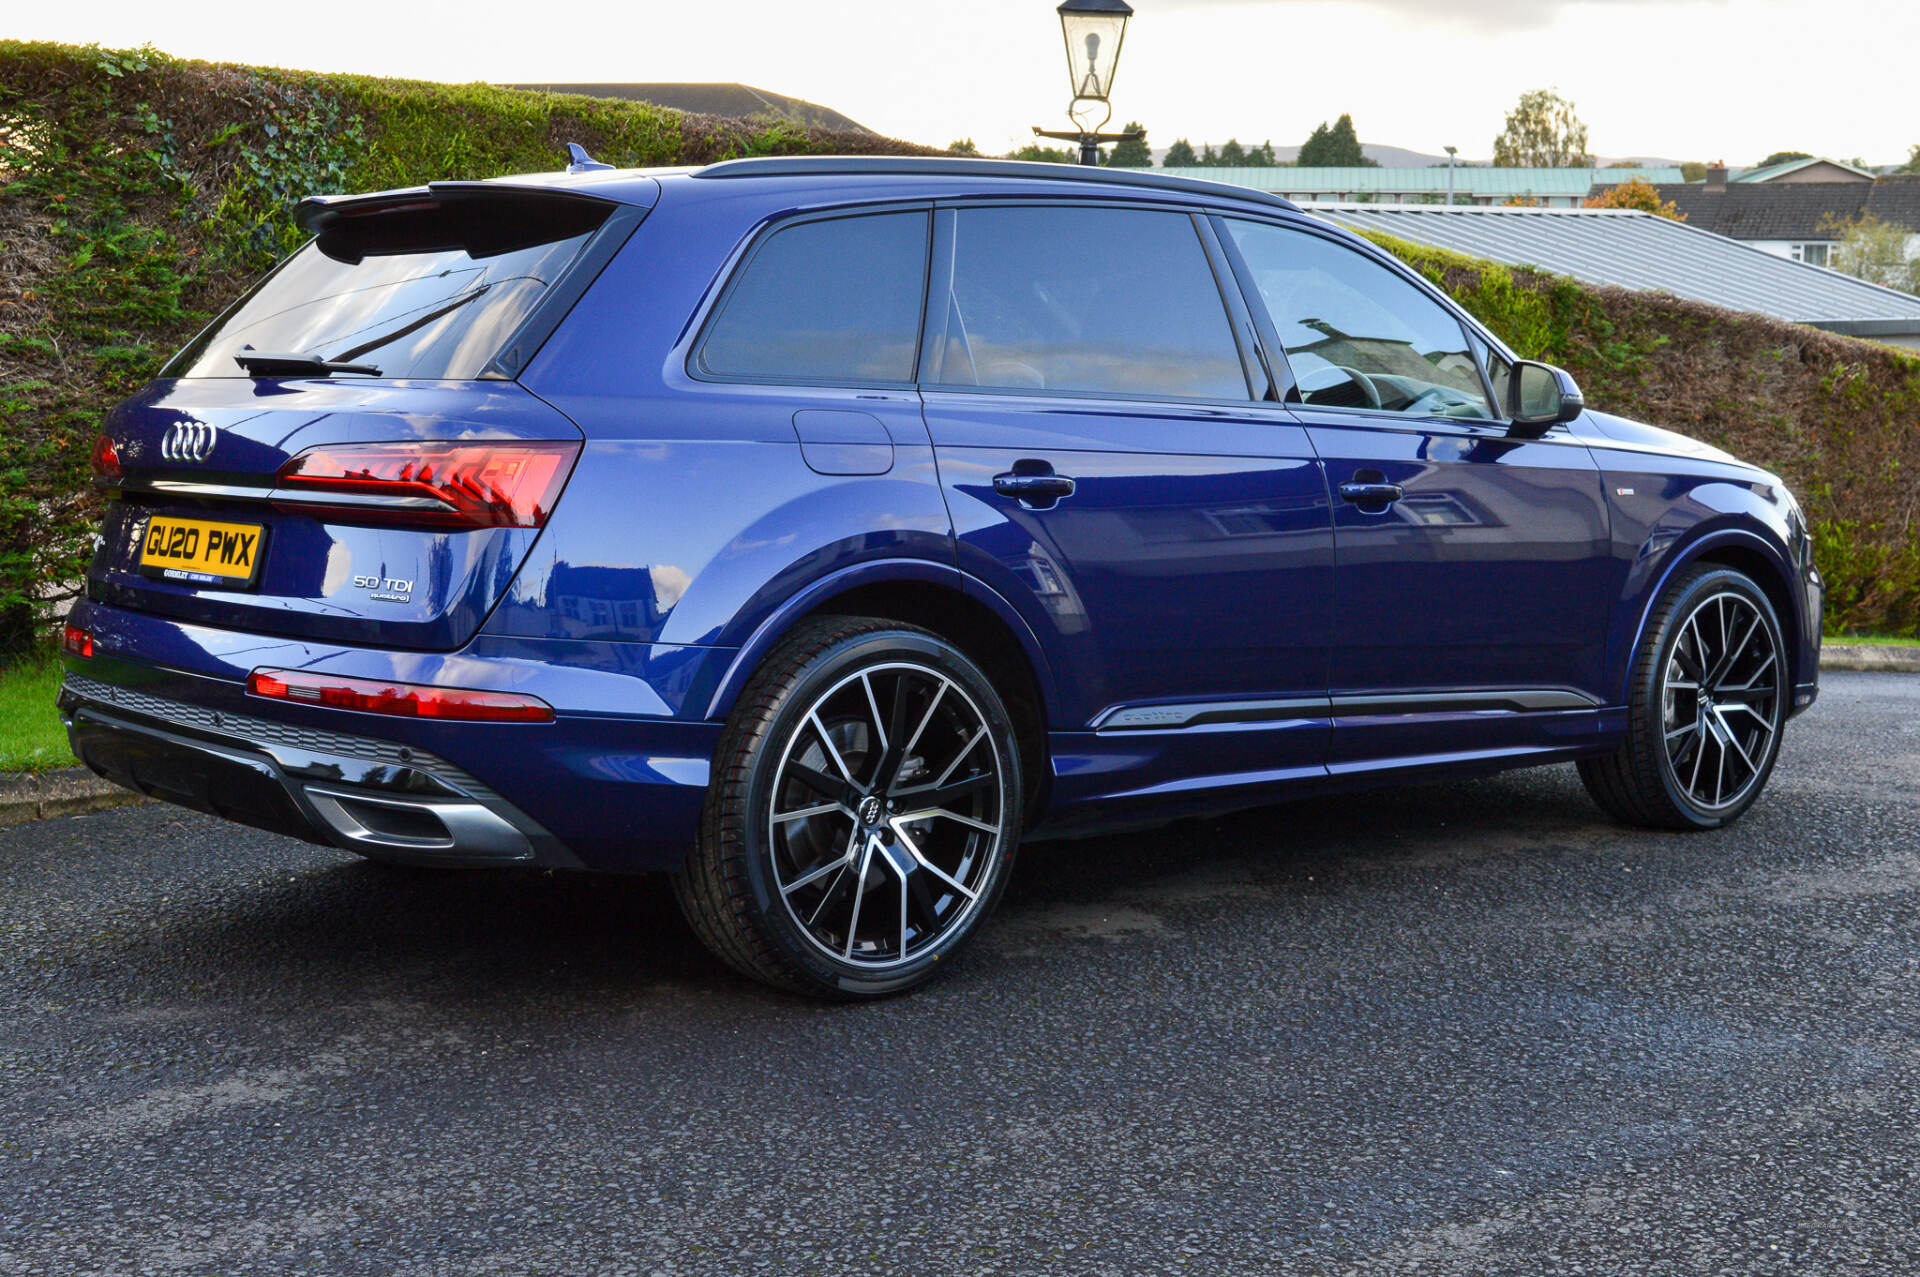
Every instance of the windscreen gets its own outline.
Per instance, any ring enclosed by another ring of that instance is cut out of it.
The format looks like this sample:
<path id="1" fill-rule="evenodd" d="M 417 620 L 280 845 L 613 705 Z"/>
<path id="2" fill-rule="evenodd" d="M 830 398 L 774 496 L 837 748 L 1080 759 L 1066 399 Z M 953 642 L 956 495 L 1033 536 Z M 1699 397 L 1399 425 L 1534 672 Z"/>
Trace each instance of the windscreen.
<path id="1" fill-rule="evenodd" d="M 465 380 L 477 377 L 579 255 L 592 233 L 576 222 L 556 229 L 573 232 L 530 244 L 524 235 L 503 249 L 499 240 L 433 244 L 414 250 L 386 243 L 365 254 L 340 248 L 339 236 L 325 235 L 300 250 L 175 358 L 162 375 L 195 378 L 248 376 L 234 356 L 246 351 L 307 356 L 377 369 L 377 373 L 338 373 L 398 379 Z"/>

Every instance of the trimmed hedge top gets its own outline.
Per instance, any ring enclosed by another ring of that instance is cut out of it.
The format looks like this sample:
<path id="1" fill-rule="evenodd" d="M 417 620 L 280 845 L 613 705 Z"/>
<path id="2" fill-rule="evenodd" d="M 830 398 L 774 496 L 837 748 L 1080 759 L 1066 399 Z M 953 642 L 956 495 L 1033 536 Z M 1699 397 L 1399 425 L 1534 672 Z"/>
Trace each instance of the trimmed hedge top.
<path id="1" fill-rule="evenodd" d="M 85 474 L 90 446 L 104 411 L 143 383 L 198 327 L 303 238 L 289 215 L 305 194 L 376 189 L 562 168 L 567 141 L 616 166 L 695 164 L 754 154 L 940 153 L 873 135 L 692 115 L 631 101 L 180 61 L 156 52 L 0 41 L 0 453 L 0 653 L 30 647 L 80 579 L 98 514 Z M 1920 426 L 1920 361 L 1894 349 L 1660 295 L 1601 288 L 1384 239 L 1380 241 L 1446 289 L 1522 354 L 1567 366 L 1596 406 L 1677 429 L 1778 471 L 1797 491 L 1816 531 L 1833 629 L 1920 633 Z"/>

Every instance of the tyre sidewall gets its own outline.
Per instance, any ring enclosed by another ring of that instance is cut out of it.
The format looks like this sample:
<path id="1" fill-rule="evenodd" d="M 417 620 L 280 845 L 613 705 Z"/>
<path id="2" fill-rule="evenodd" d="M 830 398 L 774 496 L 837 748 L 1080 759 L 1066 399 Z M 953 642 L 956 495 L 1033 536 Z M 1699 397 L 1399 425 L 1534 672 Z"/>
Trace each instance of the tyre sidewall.
<path id="1" fill-rule="evenodd" d="M 738 824 L 744 841 L 744 866 L 757 926 L 778 951 L 812 983 L 857 998 L 905 990 L 926 980 L 965 942 L 997 905 L 1012 867 L 1022 818 L 1022 780 L 1011 718 L 985 675 L 961 652 L 931 634 L 910 630 L 886 630 L 854 636 L 822 652 L 776 703 L 766 730 L 757 736 L 744 792 L 725 795 L 722 800 L 746 803 Z M 1002 832 L 994 864 L 969 919 L 910 962 L 877 973 L 829 958 L 798 928 L 774 881 L 766 815 L 782 750 L 798 729 L 815 699 L 853 670 L 885 659 L 908 659 L 931 666 L 956 682 L 971 698 L 989 724 L 988 740 L 1004 783 Z"/>

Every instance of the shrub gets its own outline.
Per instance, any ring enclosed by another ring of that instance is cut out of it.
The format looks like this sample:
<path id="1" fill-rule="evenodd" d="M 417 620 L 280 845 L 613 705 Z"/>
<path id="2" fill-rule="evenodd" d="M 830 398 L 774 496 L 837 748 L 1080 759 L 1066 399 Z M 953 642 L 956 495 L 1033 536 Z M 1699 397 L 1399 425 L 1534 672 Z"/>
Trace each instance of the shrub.
<path id="1" fill-rule="evenodd" d="M 0 248 L 8 267 L 0 279 L 0 656 L 29 647 L 80 579 L 98 512 L 86 480 L 87 457 L 103 411 L 135 389 L 205 321 L 303 238 L 289 217 L 295 203 L 308 193 L 374 189 L 556 169 L 570 140 L 616 166 L 696 164 L 742 155 L 846 152 L 938 153 L 873 135 L 685 114 L 641 103 L 509 90 L 485 85 L 448 85 L 189 62 L 155 52 L 0 41 Z"/>

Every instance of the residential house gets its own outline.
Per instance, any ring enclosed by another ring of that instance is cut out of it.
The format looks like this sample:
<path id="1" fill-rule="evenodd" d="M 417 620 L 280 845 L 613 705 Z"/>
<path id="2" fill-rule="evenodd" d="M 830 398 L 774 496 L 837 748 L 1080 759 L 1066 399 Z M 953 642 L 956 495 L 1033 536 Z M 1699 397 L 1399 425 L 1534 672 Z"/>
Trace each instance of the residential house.
<path id="1" fill-rule="evenodd" d="M 1843 238 L 1847 224 L 1867 216 L 1909 231 L 1908 256 L 1920 256 L 1920 177 L 1879 177 L 1827 161 L 1801 161 L 1764 170 L 1750 170 L 1729 181 L 1725 168 L 1710 169 L 1705 183 L 1657 186 L 1661 198 L 1672 201 L 1691 226 L 1737 239 L 1765 252 L 1818 266 L 1832 266 L 1833 247 Z M 1851 175 L 1841 180 L 1804 181 L 1798 174 L 1844 168 Z M 1775 174 L 1754 181 L 1754 174 Z"/>

